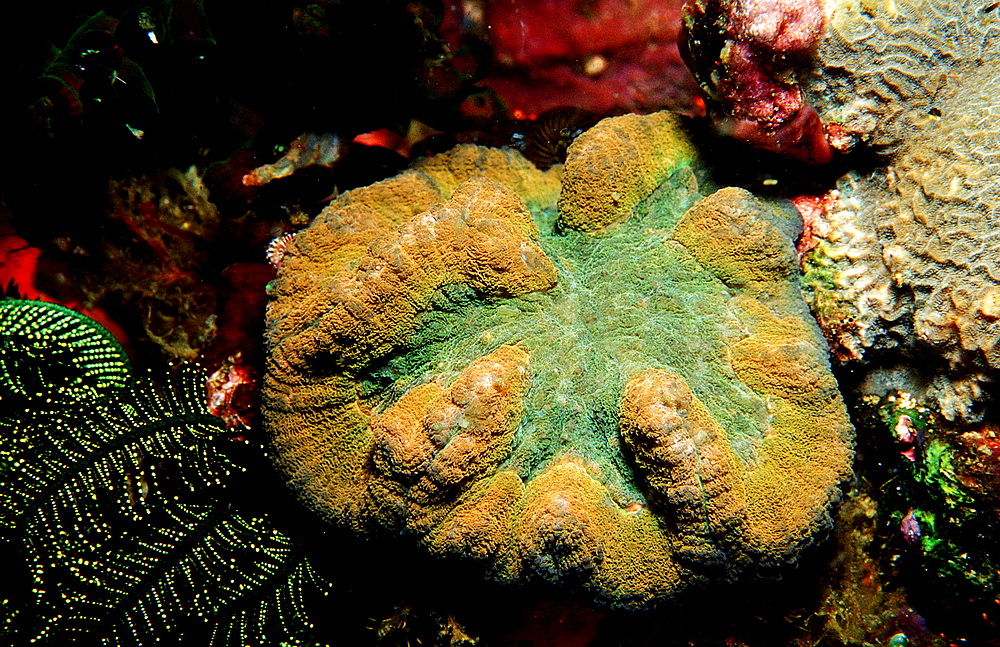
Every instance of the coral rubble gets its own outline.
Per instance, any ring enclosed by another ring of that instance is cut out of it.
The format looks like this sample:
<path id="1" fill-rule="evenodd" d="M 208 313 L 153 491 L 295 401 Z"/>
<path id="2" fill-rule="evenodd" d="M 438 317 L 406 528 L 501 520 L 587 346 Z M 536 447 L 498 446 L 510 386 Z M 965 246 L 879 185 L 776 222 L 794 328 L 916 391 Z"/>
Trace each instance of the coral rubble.
<path id="1" fill-rule="evenodd" d="M 655 605 L 697 584 L 790 562 L 830 521 L 828 510 L 851 468 L 853 432 L 826 357 L 826 343 L 799 296 L 794 240 L 800 225 L 794 208 L 732 188 L 702 197 L 688 144 L 675 117 L 657 115 L 605 121 L 573 146 L 619 144 L 639 159 L 614 178 L 630 195 L 576 201 L 572 218 L 564 210 L 568 192 L 597 154 L 570 155 L 557 208 L 560 168 L 541 173 L 514 152 L 466 146 L 421 162 L 409 172 L 341 196 L 289 243 L 270 294 L 266 326 L 270 349 L 264 391 L 264 414 L 279 466 L 307 500 L 330 520 L 364 534 L 391 531 L 411 535 L 433 553 L 476 559 L 498 580 L 541 578 L 587 593 L 602 604 L 629 608 Z M 598 211 L 619 200 L 611 218 Z"/>

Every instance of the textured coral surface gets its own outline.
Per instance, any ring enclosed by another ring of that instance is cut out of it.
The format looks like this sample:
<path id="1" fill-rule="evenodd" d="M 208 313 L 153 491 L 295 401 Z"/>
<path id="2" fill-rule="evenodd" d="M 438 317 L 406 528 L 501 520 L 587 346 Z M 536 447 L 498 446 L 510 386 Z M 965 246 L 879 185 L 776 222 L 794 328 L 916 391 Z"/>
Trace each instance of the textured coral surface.
<path id="1" fill-rule="evenodd" d="M 676 118 L 666 111 L 647 116 L 629 115 L 603 120 L 577 138 L 567 151 L 567 169 L 558 205 L 562 224 L 570 228 L 585 231 L 593 231 L 627 218 L 638 203 L 678 166 L 689 165 L 696 155 L 694 148 L 687 140 Z"/>
<path id="2" fill-rule="evenodd" d="M 1000 248 L 994 229 L 1000 197 L 998 187 L 997 98 L 1000 63 L 995 45 L 1000 29 L 995 9 L 983 8 L 983 3 L 929 0 L 886 3 L 843 0 L 832 4 L 827 35 L 819 46 L 815 68 L 805 75 L 803 86 L 825 120 L 838 123 L 855 136 L 882 150 L 889 164 L 869 174 L 855 173 L 842 180 L 836 202 L 823 219 L 823 240 L 806 262 L 819 318 L 835 324 L 826 328 L 844 356 L 861 357 L 870 348 L 898 348 L 906 352 L 929 350 L 930 391 L 948 417 L 975 417 L 982 397 L 978 372 L 1000 369 L 1000 272 L 996 261 Z M 947 385 L 933 374 L 949 376 Z"/>
<path id="3" fill-rule="evenodd" d="M 793 242 L 799 219 L 789 205 L 763 202 L 742 189 L 724 189 L 702 199 L 695 174 L 679 154 L 672 174 L 636 164 L 631 184 L 649 187 L 618 222 L 592 234 L 568 228 L 555 207 L 558 171 L 539 172 L 509 151 L 462 146 L 397 177 L 344 195 L 291 243 L 271 292 L 267 329 L 271 350 L 265 388 L 265 416 L 280 465 L 305 498 L 330 519 L 363 533 L 389 531 L 412 535 L 432 552 L 481 560 L 496 579 L 540 578 L 585 591 L 601 603 L 625 607 L 650 606 L 708 579 L 729 579 L 745 569 L 788 563 L 830 521 L 827 512 L 851 466 L 853 433 L 826 358 L 825 343 L 799 296 Z M 664 138 L 624 127 L 633 148 L 648 157 Z M 570 161 L 564 175 L 572 177 L 595 158 L 583 156 Z M 639 174 L 669 178 L 660 183 Z"/>

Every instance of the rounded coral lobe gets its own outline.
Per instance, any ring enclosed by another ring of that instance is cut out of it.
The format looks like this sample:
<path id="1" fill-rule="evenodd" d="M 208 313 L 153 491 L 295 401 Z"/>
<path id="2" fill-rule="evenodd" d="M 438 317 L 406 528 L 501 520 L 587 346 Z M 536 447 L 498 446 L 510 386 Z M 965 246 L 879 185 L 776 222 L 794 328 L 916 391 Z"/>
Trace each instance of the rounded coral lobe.
<path id="1" fill-rule="evenodd" d="M 388 530 L 413 535 L 433 552 L 483 560 L 497 579 L 539 578 L 586 591 L 599 602 L 622 607 L 648 607 L 707 579 L 733 577 L 747 566 L 787 563 L 828 521 L 827 510 L 851 464 L 852 431 L 827 363 L 823 340 L 798 294 L 793 243 L 799 220 L 790 206 L 765 202 L 738 188 L 701 196 L 687 143 L 675 122 L 664 137 L 660 116 L 637 128 L 634 117 L 600 131 L 633 138 L 629 146 L 650 163 L 633 165 L 634 186 L 648 186 L 614 219 L 579 217 L 583 231 L 572 229 L 555 205 L 559 169 L 542 174 L 511 152 L 464 148 L 337 202 L 291 244 L 275 285 L 269 315 L 271 351 L 265 410 L 280 464 L 308 499 L 335 522 L 366 532 Z M 361 220 L 350 204 L 377 204 L 413 214 L 383 223 L 365 247 L 332 235 Z M 399 187 L 427 186 L 425 205 L 412 205 L 414 192 Z M 599 164 L 595 155 L 571 155 L 570 165 Z M 576 210 L 607 202 L 590 198 L 574 202 Z M 567 177 L 586 177 L 580 169 L 566 168 Z M 684 155 L 654 149 L 673 146 Z"/>

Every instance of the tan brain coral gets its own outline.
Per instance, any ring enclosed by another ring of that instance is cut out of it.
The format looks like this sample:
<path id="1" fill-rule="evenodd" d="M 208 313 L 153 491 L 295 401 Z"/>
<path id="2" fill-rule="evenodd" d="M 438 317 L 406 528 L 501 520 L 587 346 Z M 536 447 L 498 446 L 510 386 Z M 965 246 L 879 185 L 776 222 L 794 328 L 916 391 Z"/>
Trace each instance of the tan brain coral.
<path id="1" fill-rule="evenodd" d="M 851 466 L 852 430 L 826 361 L 821 338 L 794 286 L 794 210 L 731 188 L 702 199 L 691 171 L 682 164 L 657 186 L 641 190 L 625 217 L 592 234 L 563 229 L 550 179 L 510 152 L 467 149 L 425 161 L 418 170 L 354 192 L 332 205 L 294 242 L 273 286 L 267 326 L 271 348 L 264 409 L 279 463 L 293 483 L 326 517 L 364 533 L 386 531 L 410 535 L 434 553 L 480 560 L 498 580 L 538 578 L 588 592 L 596 601 L 620 607 L 648 607 L 710 579 L 732 579 L 749 564 L 785 564 L 829 522 L 828 510 Z M 431 202 L 419 209 L 408 187 L 416 183 Z M 634 131 L 631 148 L 657 145 Z"/>
<path id="2" fill-rule="evenodd" d="M 841 182 L 832 207 L 817 224 L 821 242 L 806 260 L 810 299 L 840 356 L 873 360 L 880 351 L 912 365 L 905 357 L 919 355 L 923 361 L 908 371 L 922 374 L 894 387 L 926 392 L 949 418 L 978 418 L 985 395 L 982 383 L 994 380 L 1000 367 L 1000 326 L 996 305 L 1000 288 L 1000 245 L 994 231 L 1000 195 L 1000 146 L 996 97 L 1000 91 L 1000 54 L 996 47 L 1000 24 L 995 10 L 970 0 L 901 0 L 890 2 L 830 1 L 827 33 L 817 50 L 814 67 L 804 75 L 803 87 L 826 121 L 837 123 L 881 152 L 887 165 L 869 173 L 850 173 Z"/>
<path id="3" fill-rule="evenodd" d="M 693 556 L 698 549 L 718 550 L 714 540 L 731 541 L 738 538 L 747 514 L 745 487 L 739 471 L 738 462 L 722 430 L 678 374 L 661 370 L 649 369 L 631 378 L 622 397 L 621 422 L 622 435 L 634 455 L 637 468 L 648 484 L 648 497 L 665 508 L 673 510 L 678 536 L 679 552 Z"/>
<path id="4" fill-rule="evenodd" d="M 521 416 L 522 399 L 527 387 L 529 357 L 522 349 L 512 346 L 501 346 L 495 351 L 476 361 L 462 372 L 447 391 L 434 381 L 414 387 L 371 421 L 374 467 L 380 477 L 373 481 L 372 490 L 381 514 L 396 509 L 394 516 L 416 525 L 416 520 L 429 505 L 447 499 L 458 488 L 474 478 L 493 471 L 508 453 Z"/>

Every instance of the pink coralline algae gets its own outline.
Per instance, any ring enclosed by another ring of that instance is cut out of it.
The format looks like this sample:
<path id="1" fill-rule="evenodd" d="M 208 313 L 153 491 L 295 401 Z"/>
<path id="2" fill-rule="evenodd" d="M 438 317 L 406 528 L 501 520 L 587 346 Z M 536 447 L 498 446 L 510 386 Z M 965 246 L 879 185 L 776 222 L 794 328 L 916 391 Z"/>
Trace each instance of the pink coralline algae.
<path id="1" fill-rule="evenodd" d="M 685 5 L 683 51 L 702 89 L 708 97 L 709 112 L 720 131 L 756 146 L 807 162 L 821 164 L 830 161 L 833 155 L 823 124 L 815 110 L 804 101 L 802 91 L 794 75 L 795 64 L 805 58 L 823 34 L 824 10 L 821 0 L 696 0 Z"/>
<path id="2" fill-rule="evenodd" d="M 207 382 L 207 408 L 210 413 L 221 418 L 225 421 L 227 428 L 249 428 L 252 415 L 256 376 L 254 369 L 243 362 L 241 353 L 237 351 L 235 355 L 228 357 L 218 369 L 209 375 Z"/>
<path id="3" fill-rule="evenodd" d="M 910 416 L 904 414 L 899 416 L 897 423 L 893 429 L 902 447 L 900 453 L 913 463 L 917 460 L 917 450 L 919 435 L 919 431 L 914 427 L 913 422 Z"/>
<path id="4" fill-rule="evenodd" d="M 750 40 L 757 47 L 779 53 L 802 52 L 812 47 L 823 33 L 824 19 L 824 12 L 821 0 L 743 0 L 733 4 L 730 9 L 730 25 L 735 32 Z"/>
<path id="5" fill-rule="evenodd" d="M 686 115 L 703 115 L 703 106 L 696 83 L 682 61 L 678 48 L 682 0 L 601 0 L 582 2 L 562 0 L 468 0 L 452 4 L 440 30 L 453 49 L 480 37 L 492 50 L 492 68 L 482 84 L 494 90 L 515 114 L 536 115 L 554 107 L 568 105 L 603 114 L 637 111 L 646 112 L 667 108 Z"/>

